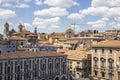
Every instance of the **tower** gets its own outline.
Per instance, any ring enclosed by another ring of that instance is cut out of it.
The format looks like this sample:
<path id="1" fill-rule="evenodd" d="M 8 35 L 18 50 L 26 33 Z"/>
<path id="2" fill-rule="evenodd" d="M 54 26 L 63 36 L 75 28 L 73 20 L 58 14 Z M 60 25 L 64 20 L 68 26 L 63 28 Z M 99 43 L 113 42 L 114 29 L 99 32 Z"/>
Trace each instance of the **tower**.
<path id="1" fill-rule="evenodd" d="M 4 32 L 3 36 L 4 38 L 8 38 L 9 36 L 9 25 L 7 21 L 4 25 Z"/>
<path id="2" fill-rule="evenodd" d="M 25 26 L 23 23 L 22 27 L 22 31 L 25 32 L 26 31 Z"/>
<path id="3" fill-rule="evenodd" d="M 18 32 L 22 32 L 23 28 L 21 27 L 23 27 L 21 23 L 18 25 Z"/>
<path id="4" fill-rule="evenodd" d="M 36 35 L 37 33 L 37 27 L 35 27 L 34 32 Z"/>

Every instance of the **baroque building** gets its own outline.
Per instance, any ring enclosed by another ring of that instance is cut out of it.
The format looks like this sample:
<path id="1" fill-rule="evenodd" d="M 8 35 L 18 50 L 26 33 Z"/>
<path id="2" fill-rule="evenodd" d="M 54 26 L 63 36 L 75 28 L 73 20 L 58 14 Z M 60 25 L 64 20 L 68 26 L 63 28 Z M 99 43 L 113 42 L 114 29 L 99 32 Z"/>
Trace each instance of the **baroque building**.
<path id="1" fill-rule="evenodd" d="M 92 46 L 92 66 L 91 64 L 92 70 L 92 75 L 94 79 L 95 80 L 120 80 L 120 41 L 116 40 L 104 40 L 106 41 L 102 41 L 97 44 Z"/>
<path id="2" fill-rule="evenodd" d="M 65 80 L 67 78 L 66 73 L 66 58 L 67 56 L 65 54 L 53 52 L 13 52 L 15 53 L 7 54 L 1 54 L 0 57 L 0 80 Z"/>

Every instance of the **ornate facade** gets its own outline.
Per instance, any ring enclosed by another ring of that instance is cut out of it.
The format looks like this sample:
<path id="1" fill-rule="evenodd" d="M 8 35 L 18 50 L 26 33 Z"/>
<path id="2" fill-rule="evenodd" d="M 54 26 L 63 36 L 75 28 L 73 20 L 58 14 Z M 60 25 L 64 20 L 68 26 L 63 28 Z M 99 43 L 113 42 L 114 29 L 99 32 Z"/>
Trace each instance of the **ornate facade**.
<path id="1" fill-rule="evenodd" d="M 107 41 L 102 41 L 97 44 L 93 46 L 92 47 L 92 67 L 91 65 L 92 69 L 92 75 L 94 79 L 95 80 L 120 80 L 120 41 L 116 40 L 105 40 Z"/>
<path id="2" fill-rule="evenodd" d="M 54 52 L 39 52 L 35 53 L 29 52 L 20 52 L 22 53 L 15 52 L 17 53 L 7 54 L 1 54 L 0 57 L 0 80 L 65 80 L 66 76 L 66 58 L 67 56 L 63 54 Z"/>

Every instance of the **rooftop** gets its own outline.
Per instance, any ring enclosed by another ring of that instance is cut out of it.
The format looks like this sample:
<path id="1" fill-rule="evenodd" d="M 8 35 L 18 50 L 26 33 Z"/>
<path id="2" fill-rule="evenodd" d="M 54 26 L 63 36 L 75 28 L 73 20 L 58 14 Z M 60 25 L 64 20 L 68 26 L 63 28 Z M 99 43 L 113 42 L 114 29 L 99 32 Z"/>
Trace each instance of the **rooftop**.
<path id="1" fill-rule="evenodd" d="M 35 58 L 39 57 L 37 58 L 42 57 L 48 57 L 51 56 L 49 57 L 60 56 L 64 56 L 66 55 L 62 53 L 52 52 L 44 52 L 46 51 L 42 52 L 44 51 L 38 52 L 24 52 L 20 51 L 18 52 L 8 53 L 4 54 L 0 54 L 0 59 L 10 59 L 23 58 L 34 58 L 35 56 Z"/>
<path id="2" fill-rule="evenodd" d="M 76 50 L 70 50 L 64 54 L 68 55 L 68 57 L 66 58 L 74 60 L 79 60 L 88 59 L 88 54 L 90 54 L 90 51 L 86 51 Z"/>
<path id="3" fill-rule="evenodd" d="M 116 40 L 104 40 L 106 41 L 102 41 L 97 44 L 92 46 L 93 47 L 109 47 L 120 48 L 120 41 Z"/>
<path id="4" fill-rule="evenodd" d="M 11 40 L 17 40 L 26 41 L 28 39 L 18 36 L 14 36 L 9 38 Z"/>

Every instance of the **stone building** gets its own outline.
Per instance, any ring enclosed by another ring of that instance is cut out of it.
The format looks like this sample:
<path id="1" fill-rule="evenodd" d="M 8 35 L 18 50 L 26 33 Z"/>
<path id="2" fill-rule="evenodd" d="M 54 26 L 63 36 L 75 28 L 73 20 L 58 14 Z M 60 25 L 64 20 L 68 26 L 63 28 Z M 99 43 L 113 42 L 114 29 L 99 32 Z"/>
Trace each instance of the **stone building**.
<path id="1" fill-rule="evenodd" d="M 92 75 L 94 79 L 95 80 L 120 80 L 120 41 L 116 40 L 104 40 L 106 41 L 102 41 L 97 44 L 92 46 L 92 66 L 91 64 L 92 70 Z"/>
<path id="2" fill-rule="evenodd" d="M 65 37 L 66 39 L 74 37 L 75 32 L 73 32 L 75 31 L 71 29 L 67 29 L 65 33 Z"/>
<path id="3" fill-rule="evenodd" d="M 66 77 L 67 79 L 66 72 L 66 58 L 67 56 L 65 54 L 53 52 L 14 52 L 16 53 L 6 54 L 1 54 L 0 57 L 0 80 L 67 80 Z"/>
<path id="4" fill-rule="evenodd" d="M 68 55 L 67 60 L 67 68 L 68 72 L 72 77 L 72 78 L 76 80 L 76 79 L 79 80 L 81 79 L 79 78 L 85 78 L 89 77 L 89 76 L 91 73 L 91 55 L 90 51 L 84 51 L 80 50 L 82 51 L 78 50 L 70 50 L 64 54 Z"/>
<path id="5" fill-rule="evenodd" d="M 0 54 L 7 53 L 15 52 L 17 47 L 16 44 L 17 46 L 16 41 L 12 41 L 8 40 L 10 41 L 6 40 L 0 40 Z"/>
<path id="6" fill-rule="evenodd" d="M 3 37 L 4 39 L 9 37 L 10 35 L 9 28 L 9 24 L 7 22 L 4 24 L 4 28 Z"/>

